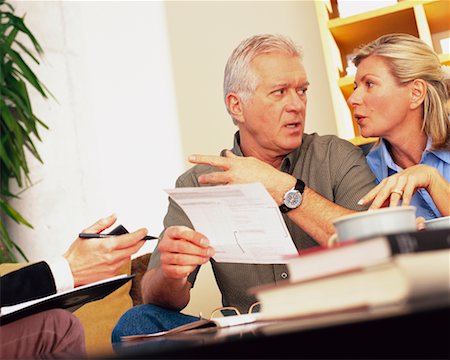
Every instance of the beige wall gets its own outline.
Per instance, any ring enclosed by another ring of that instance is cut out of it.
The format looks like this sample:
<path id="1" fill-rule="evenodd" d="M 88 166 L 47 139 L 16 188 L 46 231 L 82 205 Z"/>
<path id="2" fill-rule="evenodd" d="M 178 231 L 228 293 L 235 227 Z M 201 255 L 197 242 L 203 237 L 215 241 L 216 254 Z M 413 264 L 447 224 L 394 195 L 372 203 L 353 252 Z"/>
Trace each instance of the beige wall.
<path id="1" fill-rule="evenodd" d="M 336 127 L 332 111 L 331 97 L 327 84 L 325 66 L 313 1 L 265 1 L 261 2 L 225 1 L 192 2 L 186 1 L 180 2 L 172 1 L 166 3 L 167 22 L 178 112 L 181 133 L 182 149 L 185 160 L 190 153 L 217 154 L 221 149 L 232 147 L 232 136 L 236 129 L 226 111 L 222 94 L 223 70 L 228 57 L 240 41 L 254 34 L 275 33 L 287 35 L 302 46 L 305 54 L 304 61 L 311 85 L 309 90 L 306 132 L 317 132 L 321 134 L 336 134 Z M 197 315 L 201 310 L 204 316 L 208 316 L 212 307 L 220 305 L 220 297 L 217 289 L 211 281 L 211 271 L 208 265 L 206 272 L 203 268 L 193 291 L 193 301 L 184 311 Z"/>

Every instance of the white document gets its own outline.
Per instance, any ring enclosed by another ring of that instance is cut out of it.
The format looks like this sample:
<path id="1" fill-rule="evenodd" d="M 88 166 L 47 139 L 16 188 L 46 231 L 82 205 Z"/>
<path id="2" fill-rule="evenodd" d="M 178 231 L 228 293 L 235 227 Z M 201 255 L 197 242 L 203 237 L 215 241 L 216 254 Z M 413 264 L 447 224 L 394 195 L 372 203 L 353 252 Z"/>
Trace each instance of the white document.
<path id="1" fill-rule="evenodd" d="M 172 189 L 166 191 L 169 195 L 186 213 L 196 230 L 204 234 L 209 240 L 215 251 L 214 259 L 219 262 L 266 264 L 276 264 L 287 263 L 286 258 L 298 254 L 279 209 L 276 203 L 261 183 Z"/>

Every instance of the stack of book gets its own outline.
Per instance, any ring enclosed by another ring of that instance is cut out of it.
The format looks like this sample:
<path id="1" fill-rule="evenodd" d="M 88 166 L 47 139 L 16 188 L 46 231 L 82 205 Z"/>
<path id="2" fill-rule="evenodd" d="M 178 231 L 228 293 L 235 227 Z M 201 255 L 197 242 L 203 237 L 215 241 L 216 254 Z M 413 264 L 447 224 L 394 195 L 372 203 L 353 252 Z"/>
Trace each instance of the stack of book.
<path id="1" fill-rule="evenodd" d="M 450 229 L 441 229 L 382 236 L 362 241 L 341 244 L 331 248 L 321 248 L 303 252 L 297 257 L 290 259 L 287 265 L 291 278 L 285 282 L 277 285 L 261 286 L 250 290 L 262 304 L 262 319 L 276 319 L 332 313 L 354 309 L 369 308 L 438 299 L 450 304 Z"/>

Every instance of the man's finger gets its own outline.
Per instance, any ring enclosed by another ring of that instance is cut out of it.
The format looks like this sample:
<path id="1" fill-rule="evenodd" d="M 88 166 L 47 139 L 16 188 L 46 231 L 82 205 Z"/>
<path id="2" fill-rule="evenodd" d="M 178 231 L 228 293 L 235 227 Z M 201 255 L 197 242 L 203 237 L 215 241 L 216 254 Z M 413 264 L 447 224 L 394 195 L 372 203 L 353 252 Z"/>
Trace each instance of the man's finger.
<path id="1" fill-rule="evenodd" d="M 209 241 L 206 236 L 187 227 L 183 226 L 172 226 L 167 229 L 164 236 L 167 236 L 174 239 L 183 239 L 204 248 L 209 248 Z"/>
<path id="2" fill-rule="evenodd" d="M 147 235 L 148 231 L 146 228 L 142 228 L 133 232 L 113 237 L 107 239 L 113 241 L 115 249 L 124 249 L 129 247 L 134 246 L 140 241 Z M 146 241 L 142 241 L 142 243 L 143 244 L 139 245 L 139 249 L 145 242 Z"/>
<path id="3" fill-rule="evenodd" d="M 116 221 L 117 217 L 115 214 L 110 215 L 110 216 L 100 219 L 95 223 L 89 227 L 81 231 L 84 233 L 99 233 L 108 228 Z"/>
<path id="4" fill-rule="evenodd" d="M 191 163 L 198 164 L 207 164 L 218 168 L 225 169 L 225 170 L 229 168 L 230 164 L 229 160 L 227 158 L 220 156 L 207 155 L 203 155 L 193 154 L 195 155 L 190 155 L 188 159 Z"/>

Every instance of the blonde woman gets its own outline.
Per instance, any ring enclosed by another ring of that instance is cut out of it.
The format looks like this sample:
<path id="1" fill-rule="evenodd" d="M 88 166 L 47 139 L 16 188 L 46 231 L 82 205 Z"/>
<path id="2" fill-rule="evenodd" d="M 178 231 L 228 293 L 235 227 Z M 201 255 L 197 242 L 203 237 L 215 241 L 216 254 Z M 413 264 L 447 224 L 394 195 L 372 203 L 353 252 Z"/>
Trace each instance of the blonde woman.
<path id="1" fill-rule="evenodd" d="M 360 128 L 361 135 L 365 137 L 379 137 L 380 140 L 367 156 L 368 164 L 376 177 L 378 185 L 360 200 L 359 205 L 371 203 L 371 208 L 378 208 L 384 206 L 397 206 L 401 201 L 403 205 L 414 205 L 417 209 L 416 216 L 430 219 L 450 215 L 450 126 L 448 109 L 446 105 L 449 98 L 449 77 L 434 51 L 420 39 L 406 34 L 391 34 L 385 35 L 362 47 L 357 53 L 353 61 L 357 67 L 354 90 L 348 101 L 352 108 L 354 117 Z"/>

